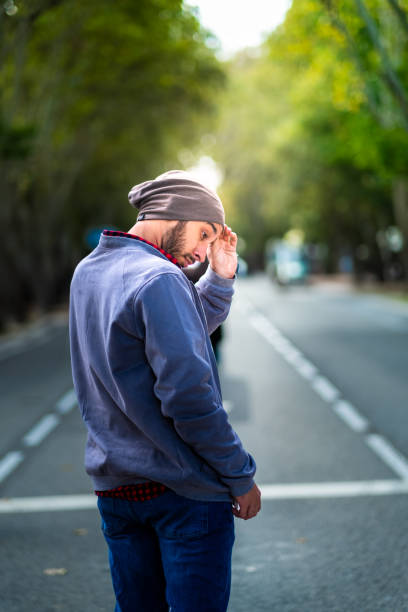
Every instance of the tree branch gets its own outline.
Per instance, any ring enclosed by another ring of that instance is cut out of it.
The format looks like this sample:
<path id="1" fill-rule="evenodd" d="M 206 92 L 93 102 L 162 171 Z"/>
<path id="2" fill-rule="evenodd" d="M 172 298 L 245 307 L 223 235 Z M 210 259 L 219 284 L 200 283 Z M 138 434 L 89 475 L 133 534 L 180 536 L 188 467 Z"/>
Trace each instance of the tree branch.
<path id="1" fill-rule="evenodd" d="M 323 5 L 325 6 L 333 26 L 344 36 L 348 46 L 350 56 L 351 56 L 358 70 L 363 76 L 363 82 L 364 92 L 371 112 L 380 124 L 383 124 L 383 122 L 376 98 L 375 94 L 367 81 L 365 77 L 367 70 L 365 66 L 361 55 L 346 25 L 335 12 L 331 0 L 321 0 Z"/>
<path id="2" fill-rule="evenodd" d="M 398 77 L 392 66 L 385 49 L 381 42 L 377 27 L 373 19 L 367 10 L 363 0 L 354 0 L 358 11 L 366 27 L 371 40 L 380 57 L 384 73 L 380 75 L 398 102 L 401 110 L 405 129 L 408 131 L 408 100 L 404 89 L 400 82 Z"/>
<path id="3" fill-rule="evenodd" d="M 388 0 L 388 2 L 398 17 L 404 30 L 405 30 L 406 34 L 408 34 L 408 18 L 407 14 L 402 7 L 398 4 L 398 0 Z"/>

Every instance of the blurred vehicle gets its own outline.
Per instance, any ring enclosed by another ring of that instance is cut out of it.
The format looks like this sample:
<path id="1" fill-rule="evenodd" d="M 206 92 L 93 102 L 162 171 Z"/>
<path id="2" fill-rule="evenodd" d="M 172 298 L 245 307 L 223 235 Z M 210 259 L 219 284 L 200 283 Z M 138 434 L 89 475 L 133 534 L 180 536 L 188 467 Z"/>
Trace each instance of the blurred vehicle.
<path id="1" fill-rule="evenodd" d="M 292 244 L 283 240 L 280 241 L 274 240 L 267 243 L 265 254 L 266 258 L 265 265 L 267 274 L 280 285 L 287 285 L 297 283 L 303 283 L 307 281 L 308 273 L 308 265 L 306 255 L 302 246 Z"/>

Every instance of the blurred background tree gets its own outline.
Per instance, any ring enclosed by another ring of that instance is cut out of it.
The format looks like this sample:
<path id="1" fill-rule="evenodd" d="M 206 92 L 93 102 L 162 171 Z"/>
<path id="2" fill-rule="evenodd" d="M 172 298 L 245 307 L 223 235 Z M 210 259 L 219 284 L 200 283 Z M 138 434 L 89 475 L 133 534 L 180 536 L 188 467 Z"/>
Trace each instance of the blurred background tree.
<path id="1" fill-rule="evenodd" d="M 247 245 L 247 258 L 256 267 L 261 267 L 265 242 L 268 236 L 281 237 L 290 227 L 303 230 L 307 242 L 322 243 L 328 255 L 325 265 L 328 271 L 337 271 L 344 255 L 352 259 L 357 276 L 369 272 L 380 280 L 408 273 L 408 211 L 407 182 L 408 158 L 408 55 L 408 3 L 401 0 L 294 0 L 285 20 L 256 51 L 243 52 L 231 60 L 228 66 L 231 85 L 224 95 L 219 127 L 219 142 L 214 154 L 226 173 L 222 193 L 232 216 Z M 396 262 L 388 238 L 400 235 L 406 248 Z"/>
<path id="2" fill-rule="evenodd" d="M 293 230 L 320 254 L 320 270 L 331 272 L 353 270 L 358 279 L 368 275 L 382 281 L 408 277 L 408 0 L 294 0 L 282 24 L 272 31 L 261 46 L 241 51 L 225 62 L 217 58 L 216 39 L 200 25 L 197 11 L 178 0 L 131 0 L 79 2 L 75 0 L 6 0 L 0 18 L 0 184 L 3 237 L 0 245 L 2 282 L 0 290 L 0 327 L 11 318 L 23 319 L 34 309 L 45 310 L 66 298 L 72 271 L 77 261 L 89 250 L 102 225 L 125 229 L 133 223 L 134 214 L 125 197 L 130 186 L 172 167 L 188 167 L 200 153 L 213 156 L 224 176 L 220 192 L 227 210 L 228 221 L 242 237 L 243 254 L 252 268 L 262 268 L 266 242 Z"/>
<path id="3" fill-rule="evenodd" d="M 0 17 L 0 108 L 1 212 L 3 235 L 0 247 L 0 270 L 3 280 L 0 290 L 0 326 L 11 317 L 23 319 L 32 308 L 44 310 L 66 297 L 73 268 L 86 249 L 85 231 L 107 225 L 127 228 L 134 222 L 135 212 L 127 203 L 127 191 L 133 184 L 162 172 L 164 168 L 179 166 L 178 151 L 188 145 L 193 146 L 199 136 L 207 130 L 215 108 L 214 97 L 224 81 L 224 72 L 214 53 L 212 36 L 202 28 L 193 10 L 183 6 L 181 0 L 119 0 L 113 3 L 106 0 L 40 0 L 15 3 L 8 0 Z"/>

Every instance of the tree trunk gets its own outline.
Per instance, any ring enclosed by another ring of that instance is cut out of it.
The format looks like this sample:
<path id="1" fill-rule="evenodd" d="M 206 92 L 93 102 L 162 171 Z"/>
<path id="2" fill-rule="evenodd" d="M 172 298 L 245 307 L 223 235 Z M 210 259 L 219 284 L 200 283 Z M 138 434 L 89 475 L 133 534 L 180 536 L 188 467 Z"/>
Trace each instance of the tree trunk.
<path id="1" fill-rule="evenodd" d="M 408 19 L 406 11 L 399 5 L 397 0 L 388 0 L 389 3 L 392 8 L 400 21 L 401 26 L 402 26 L 405 31 L 406 34 L 408 34 Z"/>
<path id="2" fill-rule="evenodd" d="M 402 118 L 405 129 L 408 130 L 408 101 L 406 89 L 401 82 L 397 73 L 392 66 L 388 53 L 381 40 L 380 34 L 375 22 L 371 15 L 367 9 L 363 0 L 355 0 L 356 7 L 366 27 L 370 39 L 380 58 L 383 72 L 379 74 L 397 101 L 402 114 Z"/>
<path id="3" fill-rule="evenodd" d="M 397 225 L 402 234 L 403 240 L 402 260 L 404 267 L 404 277 L 408 279 L 408 178 L 402 177 L 397 177 L 393 183 L 393 204 L 395 219 Z"/>

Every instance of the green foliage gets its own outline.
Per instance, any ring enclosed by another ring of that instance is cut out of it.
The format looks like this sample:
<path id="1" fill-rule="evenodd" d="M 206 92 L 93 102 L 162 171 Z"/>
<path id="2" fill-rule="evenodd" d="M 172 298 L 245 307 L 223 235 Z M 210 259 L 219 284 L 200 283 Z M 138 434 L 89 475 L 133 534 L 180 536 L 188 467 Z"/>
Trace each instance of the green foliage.
<path id="1" fill-rule="evenodd" d="M 178 155 L 181 148 L 193 147 L 213 120 L 216 93 L 224 84 L 224 73 L 209 44 L 210 36 L 199 24 L 193 10 L 183 6 L 181 0 L 90 0 L 84 3 L 73 0 L 20 0 L 17 13 L 0 15 L 0 152 L 3 225 L 13 236 L 2 245 L 1 260 L 14 277 L 14 289 L 2 288 L 0 321 L 12 313 L 22 315 L 29 304 L 46 307 L 67 291 L 69 278 L 75 263 L 85 250 L 84 235 L 89 228 L 111 225 L 127 228 L 133 223 L 135 212 L 127 203 L 127 192 L 133 184 L 179 164 Z"/>
<path id="2" fill-rule="evenodd" d="M 33 144 L 35 133 L 35 127 L 32 125 L 8 125 L 0 119 L 0 158 L 5 160 L 12 159 L 20 159 L 25 158 L 30 154 Z"/>
<path id="3" fill-rule="evenodd" d="M 392 187 L 396 177 L 406 176 L 408 167 L 408 133 L 404 98 L 408 93 L 408 31 L 388 0 L 353 1 L 294 0 L 284 22 L 269 37 L 257 54 L 244 53 L 236 57 L 228 67 L 231 85 L 223 100 L 219 126 L 218 161 L 225 170 L 224 196 L 231 215 L 245 238 L 250 256 L 260 259 L 267 236 L 280 237 L 290 226 L 304 230 L 307 241 L 327 243 L 334 269 L 339 255 L 347 251 L 356 257 L 362 243 L 368 247 L 375 271 L 381 276 L 381 255 L 376 239 L 378 232 L 395 222 L 392 200 Z M 405 1 L 397 4 L 403 15 L 407 15 L 408 5 Z"/>

